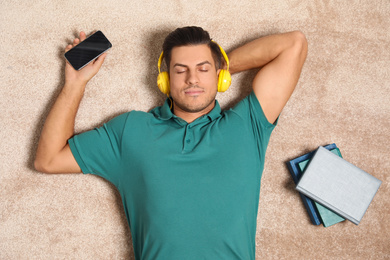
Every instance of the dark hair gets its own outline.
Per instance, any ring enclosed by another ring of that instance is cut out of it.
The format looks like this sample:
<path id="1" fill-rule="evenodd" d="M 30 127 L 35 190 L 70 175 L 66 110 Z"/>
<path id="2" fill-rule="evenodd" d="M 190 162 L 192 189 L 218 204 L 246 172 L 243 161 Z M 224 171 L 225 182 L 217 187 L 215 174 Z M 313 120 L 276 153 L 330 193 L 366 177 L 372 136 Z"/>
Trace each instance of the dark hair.
<path id="1" fill-rule="evenodd" d="M 209 33 L 200 27 L 192 26 L 178 28 L 173 31 L 166 37 L 164 41 L 163 46 L 164 57 L 168 71 L 169 72 L 170 63 L 171 57 L 171 53 L 173 48 L 182 46 L 207 44 L 211 50 L 212 54 L 215 64 L 217 71 L 221 66 L 221 62 L 222 54 L 218 44 L 217 44 L 211 40 Z"/>

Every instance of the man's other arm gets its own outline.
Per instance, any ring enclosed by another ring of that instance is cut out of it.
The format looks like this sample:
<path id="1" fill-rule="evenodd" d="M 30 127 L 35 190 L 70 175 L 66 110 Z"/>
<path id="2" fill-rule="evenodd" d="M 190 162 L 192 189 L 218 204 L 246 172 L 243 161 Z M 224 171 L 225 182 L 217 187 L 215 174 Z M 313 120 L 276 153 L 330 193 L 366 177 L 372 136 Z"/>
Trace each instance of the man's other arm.
<path id="1" fill-rule="evenodd" d="M 285 33 L 272 35 L 256 39 L 234 50 L 228 54 L 230 62 L 230 71 L 232 74 L 242 71 L 262 67 L 253 80 L 253 89 L 255 94 L 261 105 L 265 115 L 270 123 L 274 123 L 289 99 L 297 83 L 305 60 L 307 55 L 307 41 L 303 33 L 299 31 Z"/>
<path id="2" fill-rule="evenodd" d="M 38 145 L 34 166 L 38 171 L 48 173 L 80 173 L 81 170 L 72 153 L 67 142 L 74 134 L 74 129 L 75 119 L 79 105 L 83 96 L 87 82 L 98 72 L 105 59 L 106 54 L 104 54 L 79 71 L 74 70 L 72 66 L 67 61 L 65 67 L 65 83 L 63 88 L 51 110 L 44 124 Z M 85 32 L 80 32 L 80 39 L 76 38 L 73 43 L 67 46 L 65 51 L 68 51 L 86 38 Z"/>

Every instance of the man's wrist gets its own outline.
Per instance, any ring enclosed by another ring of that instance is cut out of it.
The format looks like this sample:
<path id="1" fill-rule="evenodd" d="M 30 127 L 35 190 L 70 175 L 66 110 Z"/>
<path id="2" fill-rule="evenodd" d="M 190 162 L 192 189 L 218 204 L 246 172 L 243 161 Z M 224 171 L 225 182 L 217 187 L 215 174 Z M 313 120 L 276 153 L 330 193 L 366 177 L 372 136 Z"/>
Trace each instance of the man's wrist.
<path id="1" fill-rule="evenodd" d="M 63 87 L 63 92 L 67 93 L 67 95 L 71 95 L 72 96 L 76 95 L 78 97 L 83 96 L 85 90 L 86 84 L 87 83 L 79 82 L 65 82 L 64 86 Z"/>
<path id="2" fill-rule="evenodd" d="M 77 81 L 78 82 L 73 81 L 69 82 L 65 81 L 64 88 L 72 89 L 76 90 L 74 89 L 85 89 L 85 88 L 87 84 L 87 82 Z"/>

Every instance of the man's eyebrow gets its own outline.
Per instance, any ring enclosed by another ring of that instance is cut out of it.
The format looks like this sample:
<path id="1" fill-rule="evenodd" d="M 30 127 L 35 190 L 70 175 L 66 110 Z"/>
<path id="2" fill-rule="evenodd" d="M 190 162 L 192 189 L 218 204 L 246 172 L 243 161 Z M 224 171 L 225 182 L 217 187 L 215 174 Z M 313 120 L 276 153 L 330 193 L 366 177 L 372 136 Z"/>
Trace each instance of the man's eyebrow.
<path id="1" fill-rule="evenodd" d="M 213 65 L 208 61 L 204 61 L 195 65 L 197 66 L 201 66 L 206 64 Z M 189 66 L 187 65 L 182 64 L 178 63 L 175 63 L 173 67 L 179 66 L 177 67 L 183 67 L 187 68 Z"/>
<path id="2" fill-rule="evenodd" d="M 206 61 L 202 62 L 196 65 L 197 66 L 201 66 L 207 64 L 212 65 L 209 61 Z"/>
<path id="3" fill-rule="evenodd" d="M 188 67 L 188 66 L 183 64 L 177 63 L 175 63 L 173 67 Z"/>

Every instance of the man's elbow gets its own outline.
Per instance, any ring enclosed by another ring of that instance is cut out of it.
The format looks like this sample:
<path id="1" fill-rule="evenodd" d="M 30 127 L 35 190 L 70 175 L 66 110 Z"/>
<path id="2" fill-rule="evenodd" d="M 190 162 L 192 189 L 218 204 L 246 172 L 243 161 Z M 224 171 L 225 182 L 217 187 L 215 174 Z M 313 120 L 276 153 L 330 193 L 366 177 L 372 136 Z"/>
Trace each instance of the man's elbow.
<path id="1" fill-rule="evenodd" d="M 50 162 L 50 161 L 43 160 L 38 158 L 35 158 L 34 163 L 34 167 L 36 171 L 43 173 L 51 174 L 53 173 L 57 173 L 57 172 Z"/>
<path id="2" fill-rule="evenodd" d="M 293 30 L 292 35 L 293 48 L 299 52 L 300 56 L 304 59 L 305 59 L 307 54 L 308 48 L 308 42 L 304 33 L 300 31 L 294 31 Z"/>
<path id="3" fill-rule="evenodd" d="M 301 43 L 302 44 L 303 44 L 307 45 L 307 40 L 305 35 L 302 31 L 298 30 L 292 32 L 293 36 L 296 41 Z"/>
<path id="4" fill-rule="evenodd" d="M 37 158 L 35 158 L 34 162 L 34 166 L 35 170 L 39 171 L 37 172 L 47 173 L 51 173 L 50 170 L 50 166 L 49 168 L 48 163 L 46 163 L 41 160 Z"/>
<path id="5" fill-rule="evenodd" d="M 54 156 L 50 157 L 40 156 L 36 156 L 35 160 L 34 161 L 34 168 L 38 171 L 44 173 L 52 174 L 67 173 L 82 173 L 81 169 L 71 153 L 65 153 L 67 152 Z"/>

